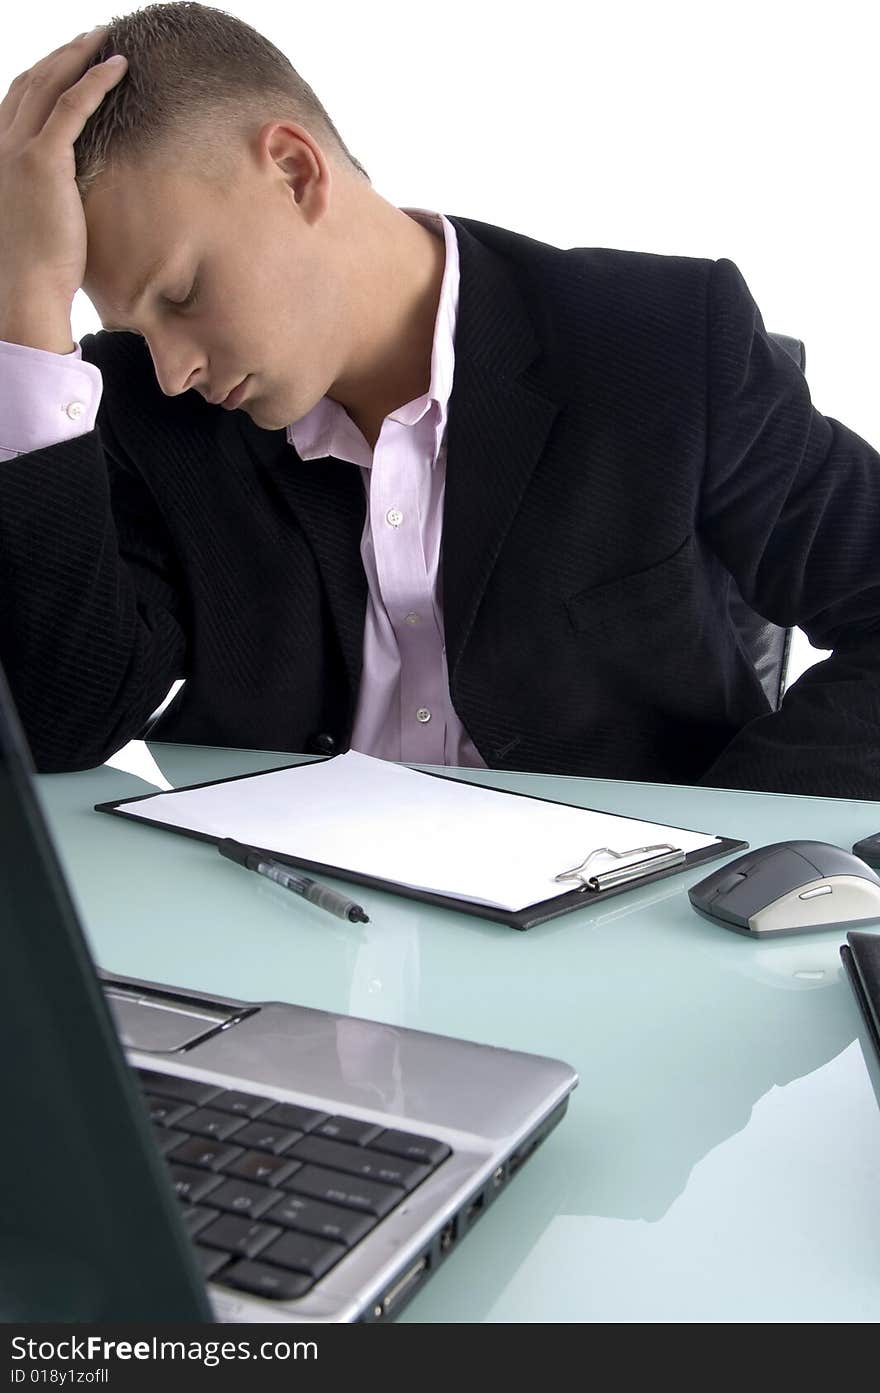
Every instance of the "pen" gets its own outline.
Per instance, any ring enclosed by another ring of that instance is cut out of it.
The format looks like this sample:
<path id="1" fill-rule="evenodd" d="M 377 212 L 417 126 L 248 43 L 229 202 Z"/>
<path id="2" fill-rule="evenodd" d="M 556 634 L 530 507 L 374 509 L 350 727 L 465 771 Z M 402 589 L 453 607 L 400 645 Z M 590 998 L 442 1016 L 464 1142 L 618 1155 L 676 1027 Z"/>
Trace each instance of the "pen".
<path id="1" fill-rule="evenodd" d="M 350 922 L 369 922 L 369 918 L 361 906 L 351 901 L 331 888 L 323 885 L 307 876 L 262 855 L 253 848 L 229 838 L 219 841 L 218 848 L 220 854 L 292 891 L 319 907 Z"/>

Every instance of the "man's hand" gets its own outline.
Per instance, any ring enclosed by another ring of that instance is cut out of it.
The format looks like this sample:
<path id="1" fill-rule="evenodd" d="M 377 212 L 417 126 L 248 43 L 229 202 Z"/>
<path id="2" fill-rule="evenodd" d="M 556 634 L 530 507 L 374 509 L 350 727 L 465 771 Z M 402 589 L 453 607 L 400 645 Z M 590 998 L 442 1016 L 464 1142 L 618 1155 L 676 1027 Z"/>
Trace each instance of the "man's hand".
<path id="1" fill-rule="evenodd" d="M 0 339 L 61 353 L 74 351 L 69 321 L 72 302 L 84 279 L 87 256 L 87 226 L 75 178 L 74 144 L 90 116 L 127 70 L 127 62 L 110 60 L 85 70 L 107 35 L 106 25 L 60 47 L 14 80 L 0 106 Z"/>

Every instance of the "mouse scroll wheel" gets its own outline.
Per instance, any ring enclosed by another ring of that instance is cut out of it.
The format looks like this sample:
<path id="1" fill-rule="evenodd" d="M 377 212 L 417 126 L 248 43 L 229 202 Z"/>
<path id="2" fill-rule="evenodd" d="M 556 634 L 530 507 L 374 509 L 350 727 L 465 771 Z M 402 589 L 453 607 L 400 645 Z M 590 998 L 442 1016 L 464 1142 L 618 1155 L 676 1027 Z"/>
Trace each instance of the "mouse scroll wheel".
<path id="1" fill-rule="evenodd" d="M 731 873 L 722 880 L 717 886 L 714 898 L 721 894 L 726 893 L 740 884 L 747 876 L 746 872 L 739 871 Z"/>

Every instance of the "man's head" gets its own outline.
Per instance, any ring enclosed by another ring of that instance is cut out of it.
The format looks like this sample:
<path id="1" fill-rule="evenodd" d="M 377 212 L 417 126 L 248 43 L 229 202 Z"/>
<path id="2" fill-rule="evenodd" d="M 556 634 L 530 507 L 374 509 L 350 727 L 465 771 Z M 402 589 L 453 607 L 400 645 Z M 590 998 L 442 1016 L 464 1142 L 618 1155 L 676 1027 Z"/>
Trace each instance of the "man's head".
<path id="1" fill-rule="evenodd" d="M 367 305 L 352 303 L 363 258 L 374 252 L 377 230 L 391 213 L 411 228 L 416 226 L 373 193 L 368 176 L 347 149 L 317 98 L 280 51 L 242 21 L 197 3 L 156 4 L 112 22 L 96 61 L 117 50 L 128 57 L 128 71 L 87 123 L 75 146 L 77 180 L 88 226 L 88 258 L 84 287 L 107 327 L 133 330 L 146 337 L 161 388 L 170 395 L 193 388 L 218 401 L 250 375 L 244 407 L 258 424 L 274 429 L 300 417 L 351 369 Z M 157 269 L 139 303 L 132 303 L 143 279 Z"/>

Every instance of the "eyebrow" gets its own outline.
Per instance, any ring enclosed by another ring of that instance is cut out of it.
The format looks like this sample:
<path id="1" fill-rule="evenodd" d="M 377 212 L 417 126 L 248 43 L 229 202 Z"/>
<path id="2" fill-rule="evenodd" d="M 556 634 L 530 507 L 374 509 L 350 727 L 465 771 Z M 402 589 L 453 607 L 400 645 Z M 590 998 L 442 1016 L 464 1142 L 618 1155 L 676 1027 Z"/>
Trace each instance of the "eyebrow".
<path id="1" fill-rule="evenodd" d="M 139 279 L 136 284 L 127 308 L 123 309 L 126 315 L 133 314 L 158 275 L 165 267 L 171 259 L 169 256 L 161 256 L 153 261 L 147 270 Z M 102 321 L 104 329 L 110 332 L 130 332 L 122 326 L 107 323 Z"/>

